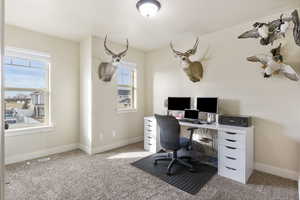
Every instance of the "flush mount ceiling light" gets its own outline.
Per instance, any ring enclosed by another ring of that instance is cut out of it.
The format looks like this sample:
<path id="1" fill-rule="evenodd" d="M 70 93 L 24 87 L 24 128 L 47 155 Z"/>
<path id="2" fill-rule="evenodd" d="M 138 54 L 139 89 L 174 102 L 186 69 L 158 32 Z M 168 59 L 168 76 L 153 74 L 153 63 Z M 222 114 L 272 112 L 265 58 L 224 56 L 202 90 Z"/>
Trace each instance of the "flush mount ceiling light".
<path id="1" fill-rule="evenodd" d="M 136 5 L 137 8 L 142 15 L 146 17 L 152 17 L 156 15 L 159 10 L 160 10 L 161 6 L 160 2 L 156 0 L 139 0 Z"/>

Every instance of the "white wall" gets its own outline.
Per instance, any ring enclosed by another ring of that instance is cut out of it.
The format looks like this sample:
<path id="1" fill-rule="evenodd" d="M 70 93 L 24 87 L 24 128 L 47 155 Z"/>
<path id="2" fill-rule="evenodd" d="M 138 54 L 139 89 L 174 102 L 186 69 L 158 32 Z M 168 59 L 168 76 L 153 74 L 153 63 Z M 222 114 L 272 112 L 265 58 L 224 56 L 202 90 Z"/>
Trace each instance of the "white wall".
<path id="1" fill-rule="evenodd" d="M 131 48 L 130 47 L 126 57 L 122 60 L 125 62 L 136 64 L 137 70 L 137 111 L 124 113 L 119 113 L 117 109 L 117 86 L 115 77 L 111 82 L 102 82 L 98 77 L 98 67 L 101 62 L 108 62 L 112 59 L 104 53 L 103 40 L 104 39 L 93 36 L 91 40 L 92 54 L 92 65 L 90 66 L 81 65 L 81 67 L 85 67 L 92 68 L 87 70 L 83 69 L 81 70 L 91 72 L 91 80 L 87 80 L 81 79 L 82 82 L 91 81 L 91 100 L 90 100 L 84 104 L 91 104 L 91 114 L 85 108 L 81 111 L 91 115 L 91 120 L 92 134 L 91 139 L 92 153 L 100 152 L 130 143 L 140 141 L 143 137 L 144 98 L 144 52 Z M 109 46 L 113 51 L 118 52 L 124 50 L 125 46 L 114 43 L 108 43 Z M 113 136 L 113 132 L 116 132 L 115 136 Z M 86 150 L 90 148 L 82 147 Z"/>
<path id="2" fill-rule="evenodd" d="M 258 163 L 257 168 L 262 168 L 268 166 L 272 166 L 294 177 L 298 173 L 299 157 L 300 125 L 299 121 L 300 111 L 300 82 L 293 82 L 281 76 L 275 76 L 267 80 L 262 77 L 260 64 L 247 62 L 246 57 L 259 53 L 268 53 L 271 47 L 266 47 L 260 46 L 258 40 L 250 39 L 242 40 L 238 40 L 237 36 L 250 29 L 255 20 L 248 23 L 230 28 L 200 37 L 200 42 L 197 55 L 192 59 L 200 59 L 208 50 L 208 55 L 203 63 L 204 67 L 204 78 L 198 83 L 191 83 L 180 67 L 179 62 L 172 54 L 168 46 L 157 50 L 153 51 L 146 55 L 146 87 L 148 92 L 146 98 L 146 112 L 148 116 L 154 113 L 165 113 L 163 101 L 169 96 L 217 96 L 221 98 L 221 112 L 231 114 L 237 114 L 250 115 L 254 117 L 255 133 L 255 161 Z M 300 74 L 300 47 L 296 46 L 290 33 L 288 37 L 288 41 L 284 48 L 285 62 L 292 65 Z M 191 48 L 195 41 L 196 34 L 173 43 L 179 49 L 186 49 Z M 257 20 L 259 21 L 269 21 L 280 16 L 280 12 L 276 15 Z M 287 13 L 292 12 L 289 9 Z"/>
<path id="3" fill-rule="evenodd" d="M 51 94 L 52 106 L 52 115 L 54 126 L 54 130 L 46 133 L 40 133 L 18 136 L 6 136 L 6 159 L 12 161 L 36 155 L 43 155 L 48 149 L 51 153 L 57 151 L 62 148 L 66 150 L 78 143 L 79 139 L 79 44 L 71 41 L 65 40 L 16 27 L 7 25 L 6 27 L 5 44 L 7 46 L 45 52 L 51 55 L 51 70 L 52 74 L 51 78 L 52 96 Z"/>

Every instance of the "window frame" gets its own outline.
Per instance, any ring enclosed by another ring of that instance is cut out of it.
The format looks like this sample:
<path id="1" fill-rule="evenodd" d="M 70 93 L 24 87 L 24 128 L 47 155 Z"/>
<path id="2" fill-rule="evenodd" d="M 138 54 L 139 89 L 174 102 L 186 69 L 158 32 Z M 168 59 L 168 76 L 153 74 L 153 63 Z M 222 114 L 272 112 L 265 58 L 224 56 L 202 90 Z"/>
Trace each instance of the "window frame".
<path id="1" fill-rule="evenodd" d="M 52 106 L 51 83 L 51 79 L 52 75 L 51 70 L 51 58 L 50 54 L 24 49 L 12 47 L 5 47 L 5 52 L 4 57 L 8 56 L 10 57 L 30 60 L 34 60 L 43 62 L 47 63 L 46 75 L 46 81 L 47 87 L 39 89 L 37 88 L 20 88 L 6 87 L 4 84 L 3 91 L 40 91 L 44 93 L 45 97 L 45 122 L 38 125 L 34 126 L 15 128 L 5 130 L 5 136 L 14 136 L 28 134 L 38 133 L 45 132 L 51 132 L 54 128 L 52 120 L 52 109 L 51 104 Z M 5 81 L 5 75 L 4 78 Z"/>
<path id="2" fill-rule="evenodd" d="M 120 113 L 124 113 L 137 112 L 138 108 L 137 97 L 138 90 L 138 86 L 137 81 L 138 83 L 137 77 L 138 79 L 138 73 L 137 66 L 136 64 L 122 61 L 121 60 L 120 64 L 122 67 L 127 68 L 131 70 L 133 70 L 133 84 L 131 85 L 122 85 L 118 84 L 118 80 L 116 81 L 117 87 L 116 85 L 117 91 L 117 96 L 118 94 L 118 88 L 121 87 L 130 87 L 133 92 L 132 97 L 133 101 L 133 106 L 130 108 L 119 108 L 118 103 L 119 97 L 117 97 L 117 112 Z M 118 74 L 118 71 L 117 72 Z"/>

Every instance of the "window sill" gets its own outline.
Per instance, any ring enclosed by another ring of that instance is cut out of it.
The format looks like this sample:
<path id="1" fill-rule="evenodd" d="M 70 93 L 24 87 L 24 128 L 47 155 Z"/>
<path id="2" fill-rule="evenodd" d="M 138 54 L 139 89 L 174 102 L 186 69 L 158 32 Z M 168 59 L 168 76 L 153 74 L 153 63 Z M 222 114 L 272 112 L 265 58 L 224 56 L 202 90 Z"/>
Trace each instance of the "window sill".
<path id="1" fill-rule="evenodd" d="M 8 137 L 18 136 L 27 135 L 42 133 L 52 132 L 54 130 L 54 126 L 53 125 L 49 125 L 47 126 L 40 126 L 36 127 L 24 128 L 8 130 L 5 131 L 5 136 Z"/>
<path id="2" fill-rule="evenodd" d="M 133 113 L 137 112 L 139 110 L 135 109 L 122 109 L 124 110 L 119 110 L 117 111 L 119 115 L 120 114 Z"/>

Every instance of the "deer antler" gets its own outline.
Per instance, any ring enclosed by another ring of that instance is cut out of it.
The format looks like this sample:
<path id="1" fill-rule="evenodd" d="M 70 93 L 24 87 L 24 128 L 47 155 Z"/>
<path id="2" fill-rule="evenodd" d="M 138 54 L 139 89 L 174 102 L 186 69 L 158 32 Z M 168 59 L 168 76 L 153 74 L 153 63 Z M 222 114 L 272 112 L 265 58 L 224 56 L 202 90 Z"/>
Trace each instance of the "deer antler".
<path id="1" fill-rule="evenodd" d="M 196 53 L 198 46 L 199 42 L 199 38 L 197 37 L 196 41 L 193 48 L 187 51 L 186 53 L 190 55 L 194 55 Z"/>
<path id="2" fill-rule="evenodd" d="M 124 57 L 126 54 L 129 48 L 129 42 L 127 38 L 126 42 L 127 41 L 126 49 L 117 55 L 120 57 Z"/>
<path id="3" fill-rule="evenodd" d="M 108 48 L 106 44 L 107 42 L 107 34 L 104 41 L 104 45 L 106 54 L 113 56 L 117 55 L 114 53 L 109 49 Z"/>
<path id="4" fill-rule="evenodd" d="M 124 57 L 126 54 L 129 48 L 129 43 L 127 38 L 127 43 L 126 48 L 125 50 L 118 54 L 116 54 L 109 49 L 106 44 L 107 42 L 107 34 L 104 41 L 105 52 L 109 55 L 113 56 Z"/>
<path id="5" fill-rule="evenodd" d="M 172 42 L 171 40 L 170 45 L 170 47 L 173 52 L 178 56 L 182 56 L 184 53 L 178 51 L 174 49 Z"/>

